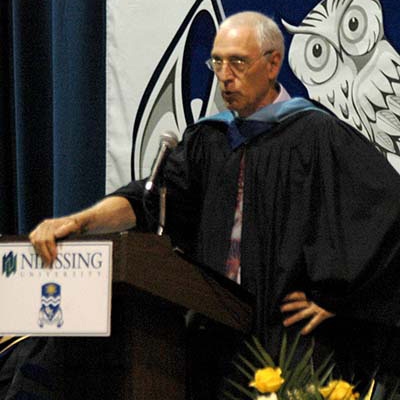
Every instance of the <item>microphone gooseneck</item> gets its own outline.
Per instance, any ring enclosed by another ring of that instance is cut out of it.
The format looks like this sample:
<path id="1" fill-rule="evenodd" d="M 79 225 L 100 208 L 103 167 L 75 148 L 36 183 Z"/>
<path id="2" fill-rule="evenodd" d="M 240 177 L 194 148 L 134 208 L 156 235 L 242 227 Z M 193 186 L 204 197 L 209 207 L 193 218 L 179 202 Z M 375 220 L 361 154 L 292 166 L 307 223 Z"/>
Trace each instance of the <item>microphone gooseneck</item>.
<path id="1" fill-rule="evenodd" d="M 150 175 L 146 182 L 145 187 L 145 191 L 150 191 L 153 189 L 155 181 L 167 154 L 168 154 L 170 150 L 176 147 L 178 143 L 178 138 L 175 133 L 170 131 L 165 131 L 160 136 L 160 145 L 159 150 L 152 167 Z"/>

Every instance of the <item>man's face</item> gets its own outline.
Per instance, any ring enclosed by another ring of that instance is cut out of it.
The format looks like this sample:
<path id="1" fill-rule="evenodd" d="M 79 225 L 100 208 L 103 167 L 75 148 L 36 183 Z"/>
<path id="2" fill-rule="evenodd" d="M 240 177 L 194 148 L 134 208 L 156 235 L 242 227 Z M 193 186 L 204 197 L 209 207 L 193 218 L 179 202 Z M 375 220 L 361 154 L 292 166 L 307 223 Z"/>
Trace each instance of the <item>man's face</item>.
<path id="1" fill-rule="evenodd" d="M 260 108 L 273 102 L 277 94 L 273 86 L 275 80 L 279 71 L 281 57 L 279 53 L 275 51 L 271 54 L 263 56 L 263 52 L 259 45 L 255 31 L 252 27 L 240 26 L 236 27 L 230 26 L 225 26 L 220 29 L 215 39 L 211 55 L 213 59 L 222 61 L 221 67 L 215 72 L 219 82 L 221 93 L 227 108 L 238 112 L 239 116 L 245 117 L 250 115 Z M 244 60 L 246 64 L 246 70 L 242 72 L 238 71 L 227 62 L 236 59 Z M 264 49 L 267 51 L 276 49 Z"/>

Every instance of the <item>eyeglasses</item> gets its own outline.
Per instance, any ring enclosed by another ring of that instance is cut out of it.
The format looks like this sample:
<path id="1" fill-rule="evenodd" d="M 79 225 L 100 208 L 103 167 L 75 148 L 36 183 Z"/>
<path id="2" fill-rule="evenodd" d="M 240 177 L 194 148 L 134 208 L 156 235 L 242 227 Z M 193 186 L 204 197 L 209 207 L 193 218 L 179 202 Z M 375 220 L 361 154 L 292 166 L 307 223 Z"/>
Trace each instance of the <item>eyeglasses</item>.
<path id="1" fill-rule="evenodd" d="M 226 63 L 229 67 L 234 73 L 239 73 L 241 74 L 246 72 L 250 67 L 252 65 L 257 61 L 263 57 L 272 54 L 274 50 L 269 50 L 261 54 L 257 59 L 250 60 L 236 56 L 229 57 L 228 59 L 224 60 L 218 57 L 212 57 L 205 62 L 208 68 L 213 72 L 217 73 L 221 71 L 224 63 Z"/>

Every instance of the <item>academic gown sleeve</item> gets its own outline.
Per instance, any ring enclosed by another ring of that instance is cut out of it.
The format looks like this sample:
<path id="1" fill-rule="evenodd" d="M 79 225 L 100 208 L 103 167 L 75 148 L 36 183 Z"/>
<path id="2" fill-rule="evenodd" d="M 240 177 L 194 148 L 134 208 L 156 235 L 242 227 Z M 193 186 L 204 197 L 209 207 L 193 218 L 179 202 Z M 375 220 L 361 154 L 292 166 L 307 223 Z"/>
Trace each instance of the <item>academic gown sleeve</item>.
<path id="1" fill-rule="evenodd" d="M 332 118 L 322 118 L 315 136 L 312 163 L 310 167 L 310 215 L 304 250 L 307 272 L 310 282 L 310 294 L 317 304 L 342 316 L 393 326 L 399 326 L 400 318 L 400 176 L 372 144 L 357 132 L 344 123 Z"/>
<path id="2" fill-rule="evenodd" d="M 183 136 L 183 140 L 178 145 L 172 152 L 167 154 L 167 158 L 160 172 L 156 178 L 155 185 L 151 191 L 146 191 L 145 186 L 147 178 L 139 180 L 133 180 L 126 185 L 119 188 L 107 196 L 120 196 L 125 198 L 129 201 L 136 216 L 136 229 L 149 232 L 155 232 L 159 221 L 159 190 L 163 183 L 167 183 L 168 187 L 168 209 L 172 211 L 174 222 L 181 228 L 186 224 L 190 224 L 189 220 L 198 213 L 191 212 L 196 202 L 192 195 L 192 187 L 195 186 L 197 181 L 191 171 L 192 158 L 188 153 L 188 142 L 193 142 L 190 128 Z M 164 173 L 168 173 L 168 183 L 164 177 Z M 167 212 L 167 216 L 170 223 L 171 212 Z"/>
<path id="3" fill-rule="evenodd" d="M 186 129 L 181 140 L 176 148 L 169 154 L 156 182 L 155 189 L 149 194 L 144 189 L 146 180 L 134 181 L 110 194 L 110 196 L 122 196 L 128 199 L 137 217 L 137 229 L 143 231 L 156 231 L 158 223 L 159 209 L 159 199 L 158 188 L 164 183 L 167 189 L 165 233 L 170 237 L 173 245 L 178 247 L 196 261 L 197 255 L 198 239 L 205 199 L 207 190 L 218 175 L 215 171 L 219 170 L 223 164 L 229 149 L 224 132 L 216 130 L 212 127 L 206 128 L 200 124 L 193 124 Z"/>

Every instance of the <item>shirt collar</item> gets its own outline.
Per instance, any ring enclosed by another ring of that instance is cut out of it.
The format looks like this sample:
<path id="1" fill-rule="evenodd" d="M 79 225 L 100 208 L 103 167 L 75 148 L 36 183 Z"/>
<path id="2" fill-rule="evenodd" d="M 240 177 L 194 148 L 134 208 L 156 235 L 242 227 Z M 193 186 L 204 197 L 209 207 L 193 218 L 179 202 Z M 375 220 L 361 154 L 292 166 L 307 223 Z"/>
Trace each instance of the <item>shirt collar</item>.
<path id="1" fill-rule="evenodd" d="M 273 102 L 274 103 L 276 103 L 289 100 L 291 97 L 284 87 L 283 85 L 278 82 L 277 83 L 277 88 L 279 92 L 278 96 L 277 97 Z"/>

